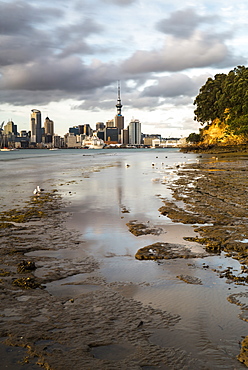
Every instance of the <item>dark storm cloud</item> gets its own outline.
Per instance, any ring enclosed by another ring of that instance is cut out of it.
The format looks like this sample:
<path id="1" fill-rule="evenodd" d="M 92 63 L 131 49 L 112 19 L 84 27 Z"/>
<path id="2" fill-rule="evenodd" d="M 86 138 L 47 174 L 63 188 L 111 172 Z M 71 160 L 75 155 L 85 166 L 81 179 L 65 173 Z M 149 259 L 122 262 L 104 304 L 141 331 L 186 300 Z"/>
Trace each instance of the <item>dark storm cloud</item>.
<path id="1" fill-rule="evenodd" d="M 47 7 L 37 8 L 26 3 L 19 1 L 20 2 L 0 3 L 0 66 L 5 66 L 17 64 L 23 64 L 23 70 L 30 68 L 24 64 L 29 64 L 37 59 L 41 57 L 46 57 L 56 56 L 60 53 L 64 58 L 76 54 L 84 55 L 87 54 L 93 54 L 100 49 L 89 45 L 85 39 L 90 35 L 102 33 L 103 27 L 87 17 L 80 16 L 72 24 L 64 23 L 64 25 L 57 24 L 58 19 L 61 21 L 66 15 L 66 10 L 59 10 Z M 5 75 L 5 70 L 1 70 L 1 74 Z"/>
<path id="2" fill-rule="evenodd" d="M 9 3 L 1 2 L 0 5 L 0 35 L 27 35 L 31 36 L 30 33 L 34 29 L 33 25 L 38 23 L 41 24 L 54 17 L 59 17 L 63 14 L 60 10 L 51 7 L 43 6 L 42 11 L 41 11 L 35 6 L 30 5 L 23 1 L 14 1 Z"/>
<path id="3" fill-rule="evenodd" d="M 79 57 L 71 56 L 66 58 L 44 57 L 26 66 L 24 69 L 22 65 L 16 65 L 6 69 L 0 81 L 0 86 L 2 89 L 35 90 L 45 91 L 50 90 L 60 90 L 67 91 L 68 95 L 72 92 L 77 92 L 81 91 L 92 90 L 96 88 L 110 83 L 113 79 L 115 67 L 114 65 L 107 65 L 97 62 L 89 66 L 85 66 Z"/>
<path id="4" fill-rule="evenodd" d="M 207 23 L 211 23 L 217 22 L 219 17 L 215 15 L 207 16 L 203 16 L 198 14 L 191 8 L 184 8 L 186 9 L 179 10 L 173 13 L 169 17 L 162 20 L 157 23 L 156 28 L 160 31 L 166 34 L 170 34 L 180 38 L 187 38 L 191 36 L 194 32 L 196 28 L 202 24 Z"/>

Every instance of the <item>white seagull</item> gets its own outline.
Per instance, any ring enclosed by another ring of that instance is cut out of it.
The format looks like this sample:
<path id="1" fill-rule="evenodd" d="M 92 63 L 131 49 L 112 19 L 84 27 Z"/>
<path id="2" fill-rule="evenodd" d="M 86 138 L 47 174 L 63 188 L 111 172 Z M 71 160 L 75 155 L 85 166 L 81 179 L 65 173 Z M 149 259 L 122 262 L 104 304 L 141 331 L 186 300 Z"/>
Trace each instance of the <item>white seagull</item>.
<path id="1" fill-rule="evenodd" d="M 35 195 L 39 194 L 45 189 L 41 189 L 39 186 L 39 185 L 34 189 L 33 194 Z"/>

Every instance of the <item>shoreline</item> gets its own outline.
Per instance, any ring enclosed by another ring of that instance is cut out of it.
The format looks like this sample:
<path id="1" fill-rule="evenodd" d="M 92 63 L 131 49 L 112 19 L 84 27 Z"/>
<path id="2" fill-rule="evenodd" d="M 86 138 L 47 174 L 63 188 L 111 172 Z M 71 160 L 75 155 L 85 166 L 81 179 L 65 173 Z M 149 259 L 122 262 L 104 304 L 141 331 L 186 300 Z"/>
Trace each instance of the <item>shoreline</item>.
<path id="1" fill-rule="evenodd" d="M 2 245 L 1 256 L 1 343 L 25 348 L 27 352 L 23 360 L 23 369 L 28 368 L 28 362 L 33 365 L 37 363 L 47 369 L 60 370 L 67 368 L 82 369 L 139 369 L 146 367 L 180 369 L 206 369 L 204 363 L 194 358 L 184 350 L 176 346 L 164 347 L 150 342 L 149 338 L 154 330 L 172 330 L 181 321 L 178 315 L 143 305 L 139 302 L 122 294 L 122 286 L 108 283 L 98 274 L 99 268 L 98 260 L 84 252 L 75 260 L 69 256 L 85 245 L 80 234 L 64 228 L 68 215 L 65 211 L 64 202 L 55 194 L 48 194 L 48 199 L 38 207 L 39 216 L 34 212 L 26 222 L 14 227 L 0 229 Z M 219 253 L 223 251 L 239 261 L 244 268 L 242 275 L 246 276 L 246 265 L 248 261 L 244 255 L 247 245 L 240 241 L 248 237 L 244 223 L 247 219 L 243 207 L 247 209 L 244 189 L 244 197 L 240 197 L 240 183 L 245 183 L 246 167 L 242 162 L 231 167 L 229 162 L 213 159 L 212 163 L 186 164 L 187 169 L 179 169 L 180 178 L 172 183 L 173 201 L 161 200 L 163 214 L 178 222 L 191 224 L 193 220 L 188 218 L 193 213 L 197 216 L 193 223 L 204 223 L 197 226 L 198 239 L 194 241 L 208 247 L 208 253 Z M 51 295 L 43 286 L 58 280 L 62 281 L 76 275 L 80 280 L 66 283 L 76 291 L 62 296 Z M 41 284 L 40 288 L 30 289 L 11 284 L 13 279 L 18 279 L 34 277 L 36 283 Z M 17 268 L 22 259 L 34 262 L 37 268 L 33 271 L 18 272 Z M 234 273 L 229 268 L 226 272 L 216 271 L 219 275 L 229 280 L 231 284 L 246 284 L 246 281 L 236 281 Z M 232 195 L 230 191 L 225 195 L 227 188 L 222 186 L 224 178 L 230 186 L 230 178 L 237 183 L 239 191 Z M 242 296 L 232 295 L 231 299 L 234 304 L 240 304 Z M 77 295 L 78 285 L 86 287 L 83 294 Z M 204 176 L 207 172 L 212 182 L 204 182 Z M 246 321 L 246 307 L 241 307 L 244 321 Z M 177 205 L 183 201 L 186 206 L 182 209 Z M 241 205 L 237 208 L 232 205 L 237 201 Z M 214 217 L 212 212 L 207 212 L 210 206 L 214 211 Z M 241 256 L 238 247 L 243 247 Z M 231 250 L 235 240 L 235 251 Z M 213 203 L 207 203 L 208 198 Z M 205 224 L 215 223 L 215 226 Z M 239 357 L 242 362 L 245 357 Z M 186 283 L 193 283 L 186 279 Z"/>

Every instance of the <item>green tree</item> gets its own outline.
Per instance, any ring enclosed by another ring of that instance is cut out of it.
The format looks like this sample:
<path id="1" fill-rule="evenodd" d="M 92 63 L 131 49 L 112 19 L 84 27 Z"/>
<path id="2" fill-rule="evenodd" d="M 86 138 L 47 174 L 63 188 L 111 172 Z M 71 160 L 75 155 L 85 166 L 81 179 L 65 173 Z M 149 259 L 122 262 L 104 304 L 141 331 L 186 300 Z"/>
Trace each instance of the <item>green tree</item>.
<path id="1" fill-rule="evenodd" d="M 201 140 L 201 138 L 200 134 L 192 133 L 186 138 L 186 142 L 189 143 L 189 142 L 192 143 L 199 143 Z"/>
<path id="2" fill-rule="evenodd" d="M 209 78 L 201 88 L 194 102 L 196 106 L 195 112 L 195 119 L 202 124 L 211 124 L 215 119 L 219 119 L 221 122 L 225 121 L 228 127 L 227 131 L 240 135 L 247 135 L 248 133 L 247 127 L 248 111 L 248 69 L 244 66 L 238 66 L 227 74 L 217 74 L 214 78 Z"/>

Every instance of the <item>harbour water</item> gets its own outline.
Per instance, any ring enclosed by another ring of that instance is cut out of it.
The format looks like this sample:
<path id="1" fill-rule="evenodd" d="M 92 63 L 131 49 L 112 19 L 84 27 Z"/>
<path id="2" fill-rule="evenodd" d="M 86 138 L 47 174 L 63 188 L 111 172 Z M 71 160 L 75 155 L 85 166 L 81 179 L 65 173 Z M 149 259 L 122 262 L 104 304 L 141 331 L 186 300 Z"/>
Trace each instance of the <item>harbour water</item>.
<path id="1" fill-rule="evenodd" d="M 195 235 L 193 226 L 174 223 L 166 217 L 161 215 L 158 210 L 163 204 L 163 198 L 171 199 L 171 192 L 169 186 L 177 177 L 177 167 L 197 159 L 197 154 L 185 154 L 176 149 L 168 149 L 90 150 L 61 150 L 57 151 L 37 150 L 24 150 L 0 153 L 1 188 L 0 203 L 2 210 L 24 206 L 37 184 L 47 192 L 56 189 L 65 201 L 65 211 L 70 213 L 67 223 L 68 229 L 79 232 L 86 253 L 95 257 L 99 262 L 99 278 L 104 279 L 107 283 L 115 285 L 115 289 L 126 297 L 131 298 L 149 306 L 179 315 L 181 319 L 172 329 L 155 329 L 150 338 L 150 342 L 162 346 L 174 346 L 183 349 L 204 364 L 201 369 L 241 369 L 246 368 L 235 359 L 240 349 L 240 341 L 248 332 L 247 323 L 239 318 L 240 308 L 227 301 L 228 295 L 239 292 L 246 292 L 246 288 L 242 286 L 229 285 L 214 272 L 215 268 L 231 266 L 235 269 L 239 269 L 239 263 L 223 255 L 190 260 L 176 259 L 157 262 L 136 260 L 134 256 L 138 249 L 156 242 L 167 242 L 185 245 L 198 252 L 204 251 L 198 243 L 186 242 L 182 237 Z M 82 280 L 82 276 L 76 275 L 69 278 L 49 283 L 46 288 L 52 295 L 63 297 L 79 295 L 85 291 L 85 285 L 71 285 Z M 134 220 L 151 225 L 160 230 L 159 235 L 144 235 L 137 237 L 130 233 L 126 224 Z M 81 254 L 80 250 L 65 250 L 50 257 L 58 259 L 64 256 L 75 260 Z M 201 279 L 202 285 L 187 284 L 176 277 L 181 273 Z M 49 256 L 49 251 L 31 252 L 36 256 Z M 208 269 L 203 268 L 204 264 L 209 265 Z M 95 289 L 88 285 L 86 289 Z"/>

